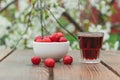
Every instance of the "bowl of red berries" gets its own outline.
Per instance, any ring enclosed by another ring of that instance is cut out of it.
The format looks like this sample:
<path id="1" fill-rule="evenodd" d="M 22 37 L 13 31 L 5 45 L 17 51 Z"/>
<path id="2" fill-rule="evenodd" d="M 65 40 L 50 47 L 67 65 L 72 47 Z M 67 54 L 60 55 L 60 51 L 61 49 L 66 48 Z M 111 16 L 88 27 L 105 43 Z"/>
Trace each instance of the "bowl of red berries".
<path id="1" fill-rule="evenodd" d="M 36 36 L 33 42 L 33 50 L 35 54 L 41 57 L 41 59 L 45 60 L 47 58 L 52 58 L 56 61 L 58 61 L 64 56 L 68 53 L 69 47 L 69 41 L 67 40 L 62 32 L 56 32 L 58 33 L 54 33 L 50 35 L 48 35 L 43 37 L 39 35 L 40 36 Z"/>

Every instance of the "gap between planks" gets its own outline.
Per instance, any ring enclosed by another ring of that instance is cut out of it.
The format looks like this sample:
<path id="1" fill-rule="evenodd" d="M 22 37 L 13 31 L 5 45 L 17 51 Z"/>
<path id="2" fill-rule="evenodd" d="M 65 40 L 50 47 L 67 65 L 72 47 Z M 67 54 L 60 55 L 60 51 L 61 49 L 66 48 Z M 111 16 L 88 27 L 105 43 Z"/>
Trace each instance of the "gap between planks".
<path id="1" fill-rule="evenodd" d="M 116 75 L 119 77 L 120 77 L 120 74 L 110 66 L 106 63 L 103 61 L 101 61 L 101 64 L 105 66 L 105 67 L 111 71 Z"/>
<path id="2" fill-rule="evenodd" d="M 49 69 L 49 80 L 54 80 L 54 75 L 53 68 L 49 68 L 48 71 Z"/>

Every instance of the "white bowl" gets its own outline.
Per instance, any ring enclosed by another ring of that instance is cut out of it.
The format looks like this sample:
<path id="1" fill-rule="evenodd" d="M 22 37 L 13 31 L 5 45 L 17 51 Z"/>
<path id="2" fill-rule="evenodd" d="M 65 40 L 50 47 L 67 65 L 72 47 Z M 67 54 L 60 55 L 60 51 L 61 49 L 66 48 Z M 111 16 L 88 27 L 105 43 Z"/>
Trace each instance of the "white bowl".
<path id="1" fill-rule="evenodd" d="M 68 53 L 69 47 L 69 41 L 65 42 L 33 42 L 33 50 L 36 55 L 40 56 L 43 60 L 47 58 L 52 58 L 57 61 L 62 58 L 62 57 Z"/>

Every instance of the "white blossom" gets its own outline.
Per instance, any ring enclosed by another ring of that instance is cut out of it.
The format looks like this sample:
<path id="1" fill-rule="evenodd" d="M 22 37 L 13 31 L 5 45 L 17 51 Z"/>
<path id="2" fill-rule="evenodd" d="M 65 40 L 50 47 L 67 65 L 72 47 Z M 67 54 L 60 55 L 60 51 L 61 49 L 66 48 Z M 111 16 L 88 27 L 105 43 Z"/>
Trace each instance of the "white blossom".
<path id="1" fill-rule="evenodd" d="M 64 6 L 68 9 L 74 9 L 78 8 L 78 6 L 79 0 L 63 0 Z"/>
<path id="2" fill-rule="evenodd" d="M 80 49 L 79 48 L 79 43 L 76 41 L 74 41 L 71 47 L 74 48 Z"/>
<path id="3" fill-rule="evenodd" d="M 96 6 L 96 4 L 98 4 L 100 0 L 90 0 L 90 2 L 92 6 Z"/>
<path id="4" fill-rule="evenodd" d="M 66 29 L 73 33 L 75 30 L 75 28 L 73 24 L 70 24 L 66 26 Z"/>
<path id="5" fill-rule="evenodd" d="M 106 50 L 110 50 L 110 46 L 109 43 L 106 42 L 102 47 L 102 48 Z"/>
<path id="6" fill-rule="evenodd" d="M 0 17 L 0 28 L 1 26 L 0 33 L 0 38 L 4 36 L 5 34 L 9 34 L 8 33 L 7 27 L 11 26 L 11 22 L 6 19 L 5 17 L 1 16 Z"/>
<path id="7" fill-rule="evenodd" d="M 82 26 L 81 24 L 86 24 L 90 25 L 88 31 L 91 32 L 103 32 L 104 34 L 103 44 L 102 48 L 106 50 L 117 50 L 119 46 L 119 41 L 115 41 L 114 45 L 112 47 L 110 44 L 107 40 L 109 40 L 110 34 L 109 35 L 111 28 L 112 24 L 109 22 L 105 22 L 105 24 L 97 24 L 97 25 L 90 23 L 90 21 L 85 19 L 83 22 L 84 23 L 81 23 L 80 16 L 81 11 L 86 9 L 86 5 L 87 1 L 83 0 L 61 0 L 63 1 L 55 0 L 42 0 L 44 1 L 46 6 L 50 8 L 51 12 L 52 12 L 58 21 L 61 18 L 62 14 L 62 13 L 66 11 L 78 24 Z M 13 15 L 16 20 L 20 19 L 21 22 L 18 21 L 18 22 L 13 25 L 12 24 L 6 16 L 0 16 L 0 38 L 2 38 L 7 35 L 7 36 L 4 41 L 5 41 L 5 44 L 1 44 L 0 48 L 10 48 L 15 46 L 18 40 L 24 32 L 28 24 L 24 23 L 26 11 L 27 12 L 31 11 L 32 5 L 28 4 L 28 1 L 26 0 L 19 0 L 19 9 L 17 12 L 15 9 L 14 13 L 16 15 Z M 17 48 L 19 48 L 23 49 L 27 47 L 28 48 L 32 48 L 32 43 L 35 36 L 40 35 L 41 35 L 41 27 L 39 11 L 38 14 L 36 11 L 35 15 L 32 15 L 31 22 L 32 22 L 32 26 L 29 27 L 28 31 L 24 34 L 22 38 L 23 38 L 18 45 Z M 101 14 L 105 15 L 106 16 L 111 16 L 112 14 L 112 10 L 110 10 L 110 6 L 106 4 L 108 3 L 106 2 L 110 2 L 112 0 L 91 0 L 89 1 L 91 5 L 101 12 Z M 47 14 L 49 15 L 47 19 L 45 19 L 45 24 L 47 24 L 43 27 L 45 28 L 51 33 L 56 32 L 56 29 L 59 28 L 62 30 L 58 24 L 50 13 L 49 10 Z M 64 27 L 71 32 L 74 32 L 75 28 L 73 24 L 69 23 L 65 26 Z M 74 48 L 78 48 L 79 45 L 77 41 L 73 41 L 73 45 L 72 43 L 70 49 Z M 6 2 L 2 1 L 1 6 L 1 8 L 5 7 L 11 0 L 6 0 Z M 8 10 L 12 10 L 16 8 L 15 7 L 15 5 L 11 5 L 8 9 Z M 62 3 L 64 6 L 63 8 L 61 5 Z M 9 27 L 10 27 L 10 30 L 6 29 Z M 36 15 L 37 14 L 39 15 Z"/>
<path id="8" fill-rule="evenodd" d="M 27 0 L 18 0 L 19 2 L 19 6 L 18 4 L 19 8 L 19 12 L 24 12 L 25 10 L 28 6 Z"/>
<path id="9" fill-rule="evenodd" d="M 108 34 L 111 30 L 112 24 L 110 22 L 106 22 L 105 24 L 106 28 L 106 32 L 108 32 Z"/>
<path id="10" fill-rule="evenodd" d="M 118 50 L 119 45 L 119 41 L 117 41 L 114 43 L 114 47 L 113 50 Z"/>

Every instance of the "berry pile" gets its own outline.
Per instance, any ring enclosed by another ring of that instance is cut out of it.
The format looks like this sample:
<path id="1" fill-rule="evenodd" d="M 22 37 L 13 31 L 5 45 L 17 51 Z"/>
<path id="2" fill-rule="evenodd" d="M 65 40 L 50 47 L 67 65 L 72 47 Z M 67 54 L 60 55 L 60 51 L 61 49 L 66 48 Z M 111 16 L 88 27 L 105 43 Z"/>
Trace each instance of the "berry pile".
<path id="1" fill-rule="evenodd" d="M 44 62 L 45 66 L 48 67 L 53 68 L 55 65 L 55 60 L 51 58 L 46 58 Z M 63 57 L 63 63 L 67 65 L 69 65 L 73 62 L 73 58 L 71 56 L 67 55 Z M 38 56 L 34 56 L 31 58 L 31 62 L 35 65 L 39 65 L 41 61 L 41 58 Z"/>
<path id="2" fill-rule="evenodd" d="M 35 37 L 34 41 L 37 42 L 67 42 L 67 40 L 62 32 L 56 32 L 58 33 L 54 33 L 50 35 L 48 35 L 43 37 L 41 36 L 40 35 Z M 46 58 L 44 62 L 45 66 L 50 67 L 54 67 L 55 65 L 55 60 L 51 58 L 47 58 L 47 60 Z M 64 64 L 71 64 L 73 62 L 73 58 L 70 56 L 67 55 L 63 57 L 63 60 Z M 41 61 L 41 58 L 39 56 L 35 56 L 31 58 L 31 62 L 35 65 L 39 65 Z"/>
<path id="3" fill-rule="evenodd" d="M 45 37 L 40 36 L 40 35 L 35 37 L 34 41 L 37 42 L 67 42 L 67 40 L 62 32 L 56 32 L 58 33 L 54 33 L 50 35 L 44 36 Z"/>

